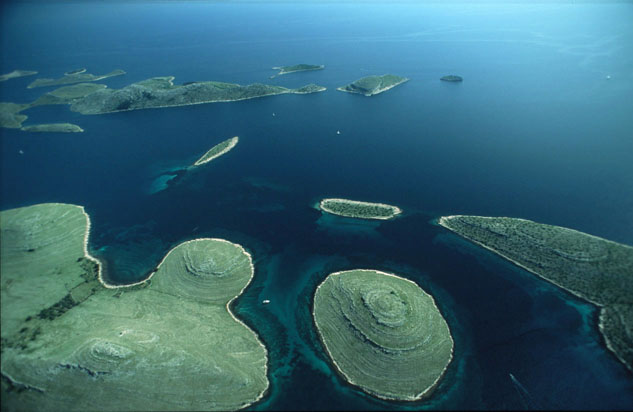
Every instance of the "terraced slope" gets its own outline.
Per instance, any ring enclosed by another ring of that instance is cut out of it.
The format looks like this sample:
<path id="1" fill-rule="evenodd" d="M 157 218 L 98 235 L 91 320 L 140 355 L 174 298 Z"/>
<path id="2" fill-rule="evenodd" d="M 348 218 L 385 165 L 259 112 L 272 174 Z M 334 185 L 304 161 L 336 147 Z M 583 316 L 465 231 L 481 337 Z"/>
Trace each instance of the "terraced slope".
<path id="1" fill-rule="evenodd" d="M 157 268 L 150 279 L 131 287 L 104 287 L 99 281 L 99 264 L 87 255 L 84 247 L 90 222 L 82 208 L 74 205 L 46 204 L 2 212 L 2 410 L 235 410 L 249 405 L 261 397 L 268 387 L 266 350 L 254 333 L 230 313 L 229 304 L 249 283 L 253 275 L 253 265 L 249 254 L 240 246 L 221 239 L 198 239 L 183 243 L 171 250 Z"/>
<path id="2" fill-rule="evenodd" d="M 452 358 L 453 342 L 448 326 L 435 304 L 434 299 L 413 282 L 393 275 L 373 270 L 352 270 L 330 274 L 317 289 L 314 298 L 314 320 L 321 339 L 334 364 L 348 382 L 377 397 L 395 400 L 415 400 L 429 395 L 439 382 Z"/>

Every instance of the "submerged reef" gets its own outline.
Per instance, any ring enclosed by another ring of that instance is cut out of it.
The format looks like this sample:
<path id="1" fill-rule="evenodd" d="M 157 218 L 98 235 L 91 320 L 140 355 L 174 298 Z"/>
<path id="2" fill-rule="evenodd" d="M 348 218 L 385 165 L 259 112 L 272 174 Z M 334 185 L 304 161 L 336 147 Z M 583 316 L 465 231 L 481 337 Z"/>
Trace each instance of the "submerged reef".
<path id="1" fill-rule="evenodd" d="M 387 74 L 380 76 L 366 76 L 347 85 L 337 88 L 337 90 L 347 92 L 361 94 L 368 96 L 372 96 L 388 90 L 409 80 L 410 79 L 398 76 L 389 74 Z"/>
<path id="2" fill-rule="evenodd" d="M 348 217 L 368 219 L 375 219 L 386 220 L 394 217 L 402 212 L 398 207 L 386 204 L 357 201 L 345 199 L 330 198 L 321 200 L 319 204 L 319 208 L 326 212 L 342 216 Z"/>
<path id="3" fill-rule="evenodd" d="M 437 307 L 433 298 L 412 281 L 380 271 L 359 269 L 332 273 L 320 284 L 315 293 L 313 315 L 320 338 L 335 366 L 348 382 L 375 396 L 385 399 L 410 401 L 429 396 L 445 372 L 452 358 L 453 342 L 449 328 Z"/>
<path id="4" fill-rule="evenodd" d="M 85 132 L 80 126 L 74 124 L 66 123 L 52 123 L 50 124 L 46 124 L 26 125 L 21 128 L 22 131 L 33 132 L 49 132 L 66 133 L 70 133 Z"/>
<path id="5" fill-rule="evenodd" d="M 207 163 L 220 156 L 228 152 L 235 147 L 235 146 L 239 141 L 239 136 L 234 137 L 226 140 L 214 146 L 210 149 L 200 158 L 191 166 L 199 166 L 203 164 Z"/>
<path id="6" fill-rule="evenodd" d="M 100 262 L 88 254 L 87 248 L 90 220 L 82 207 L 66 204 L 41 204 L 1 212 L 1 337 L 2 409 L 46 410 L 234 410 L 248 406 L 263 396 L 268 387 L 267 370 L 267 352 L 255 333 L 231 314 L 230 305 L 251 281 L 254 271 L 250 254 L 239 245 L 220 239 L 197 239 L 182 243 L 171 250 L 144 281 L 129 286 L 113 286 L 103 282 Z"/>
<path id="7" fill-rule="evenodd" d="M 276 75 L 270 76 L 273 77 L 296 72 L 307 71 L 320 70 L 326 67 L 323 65 L 299 64 L 298 65 L 286 66 L 273 67 L 272 69 L 280 71 Z"/>
<path id="8" fill-rule="evenodd" d="M 254 84 L 243 86 L 236 84 L 211 81 L 193 82 L 183 85 L 173 85 L 173 76 L 168 77 L 157 77 L 132 84 L 120 89 L 107 89 L 99 90 L 72 104 L 70 110 L 85 114 L 97 114 L 139 109 L 180 106 L 216 102 L 228 102 L 281 94 L 304 94 L 322 91 L 326 88 L 315 85 L 309 85 L 296 89 L 290 89 L 278 86 L 259 84 Z"/>
<path id="9" fill-rule="evenodd" d="M 12 71 L 12 72 L 1 75 L 0 76 L 0 82 L 9 80 L 9 79 L 22 77 L 34 75 L 38 73 L 37 71 L 17 70 Z"/>
<path id="10" fill-rule="evenodd" d="M 508 260 L 583 299 L 601 308 L 599 328 L 603 334 L 607 347 L 633 372 L 633 247 L 614 242 L 571 229 L 539 223 L 524 219 L 501 217 L 460 216 L 440 217 L 439 224 L 465 238 L 494 252 Z"/>
<path id="11" fill-rule="evenodd" d="M 463 81 L 463 78 L 459 76 L 455 75 L 447 75 L 442 77 L 441 76 L 440 80 L 448 82 L 459 82 Z"/>
<path id="12" fill-rule="evenodd" d="M 101 75 L 95 75 L 85 72 L 87 69 L 79 69 L 67 72 L 66 72 L 63 77 L 57 79 L 43 78 L 37 79 L 26 87 L 33 88 L 50 86 L 54 86 L 77 83 L 97 81 L 116 76 L 125 74 L 126 72 L 120 69 L 117 69 L 109 73 Z"/>

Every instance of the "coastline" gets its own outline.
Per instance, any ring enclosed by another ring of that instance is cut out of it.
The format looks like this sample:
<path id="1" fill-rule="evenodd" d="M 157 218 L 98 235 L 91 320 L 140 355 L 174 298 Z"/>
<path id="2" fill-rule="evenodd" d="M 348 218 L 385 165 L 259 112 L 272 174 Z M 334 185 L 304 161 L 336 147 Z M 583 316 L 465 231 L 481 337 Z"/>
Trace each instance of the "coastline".
<path id="1" fill-rule="evenodd" d="M 331 363 L 333 363 L 338 373 L 343 376 L 346 382 L 359 388 L 370 395 L 384 400 L 393 401 L 401 401 L 412 402 L 421 400 L 429 396 L 432 391 L 437 387 L 451 364 L 454 357 L 454 348 L 455 344 L 449 327 L 449 337 L 452 343 L 450 357 L 446 365 L 439 376 L 435 380 L 432 385 L 413 397 L 407 397 L 406 399 L 396 398 L 374 393 L 374 392 L 355 382 L 343 372 L 338 364 L 334 359 L 322 335 L 320 330 L 317 325 L 316 329 L 319 339 L 329 356 Z M 409 282 L 419 288 L 422 292 L 430 297 L 435 309 L 441 314 L 433 296 L 427 293 L 416 283 L 409 279 L 404 278 L 391 273 L 373 269 L 351 269 L 347 270 L 330 273 L 317 287 L 312 298 L 314 302 L 314 297 L 320 288 L 330 276 L 336 276 L 349 271 L 369 271 L 392 277 Z M 315 327 L 317 323 L 314 310 L 314 305 L 312 305 L 312 316 Z"/>
<path id="2" fill-rule="evenodd" d="M 389 220 L 394 218 L 398 215 L 402 213 L 402 211 L 399 207 L 382 203 L 365 202 L 339 198 L 326 198 L 319 201 L 318 206 L 319 209 L 328 213 L 340 216 L 354 218 L 364 219 L 385 220 Z M 327 201 L 337 201 L 343 203 L 354 205 L 369 206 L 377 206 L 391 209 L 394 214 L 388 217 L 382 216 L 368 217 L 354 216 L 337 213 L 328 208 L 322 203 Z"/>
<path id="3" fill-rule="evenodd" d="M 225 154 L 231 150 L 236 146 L 239 141 L 239 136 L 235 136 L 232 138 L 228 140 L 230 140 L 229 144 L 226 148 L 207 159 L 203 161 L 198 160 L 191 166 L 194 167 L 200 166 L 207 163 Z M 205 153 L 206 154 L 202 156 L 204 157 L 207 154 Z M 214 148 L 210 149 L 211 150 Z"/>
<path id="4" fill-rule="evenodd" d="M 410 80 L 410 79 L 406 78 L 405 79 L 399 82 L 389 86 L 378 89 L 375 91 L 369 94 L 363 93 L 357 91 L 353 91 L 347 90 L 344 88 L 348 86 L 346 85 L 347 86 L 342 86 L 337 88 L 338 91 L 346 92 L 354 94 L 361 94 L 367 97 L 370 97 L 381 93 L 391 89 Z"/>
<path id="5" fill-rule="evenodd" d="M 453 215 L 449 216 L 441 216 L 437 223 L 440 225 L 461 237 L 490 251 L 506 260 L 536 276 L 541 279 L 550 283 L 570 294 L 596 307 L 599 311 L 598 317 L 599 319 L 597 326 L 605 346 L 629 371 L 633 372 L 633 369 L 619 355 L 607 337 L 604 327 L 604 305 L 599 304 L 576 292 L 568 289 L 554 281 L 545 277 L 499 252 L 465 235 L 461 234 L 446 225 L 446 221 L 453 217 L 460 217 L 466 215 Z M 609 242 L 612 241 L 588 234 L 583 233 L 583 234 Z M 519 220 L 528 221 L 530 220 L 517 218 Z"/>

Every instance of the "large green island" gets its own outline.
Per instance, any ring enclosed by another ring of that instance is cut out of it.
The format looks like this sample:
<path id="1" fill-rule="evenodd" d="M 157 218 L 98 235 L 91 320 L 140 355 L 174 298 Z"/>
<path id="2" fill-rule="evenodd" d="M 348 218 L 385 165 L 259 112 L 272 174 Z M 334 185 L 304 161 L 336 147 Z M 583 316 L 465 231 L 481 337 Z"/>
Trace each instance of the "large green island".
<path id="1" fill-rule="evenodd" d="M 173 248 L 157 266 L 148 279 L 129 286 L 115 286 L 104 282 L 101 265 L 87 250 L 90 221 L 82 207 L 66 204 L 42 204 L 1 212 L 1 338 L 2 410 L 233 410 L 245 407 L 260 399 L 268 388 L 267 369 L 267 352 L 255 333 L 232 314 L 230 305 L 252 279 L 254 271 L 251 257 L 241 246 L 221 239 L 198 239 L 185 242 Z"/>
<path id="2" fill-rule="evenodd" d="M 167 77 L 156 77 L 126 86 L 120 89 L 106 89 L 98 90 L 73 103 L 70 110 L 84 114 L 98 114 L 140 109 L 179 106 L 217 102 L 228 102 L 282 94 L 305 94 L 325 91 L 324 87 L 311 84 L 295 89 L 291 89 L 280 86 L 253 84 L 244 86 L 237 84 L 210 81 L 192 82 L 181 85 L 173 85 L 174 76 Z"/>
<path id="3" fill-rule="evenodd" d="M 380 76 L 366 76 L 347 85 L 337 88 L 337 90 L 352 93 L 361 94 L 367 96 L 372 96 L 381 93 L 399 85 L 409 80 L 410 79 L 398 76 L 389 74 L 387 74 Z"/>
<path id="4" fill-rule="evenodd" d="M 319 202 L 319 208 L 324 211 L 333 214 L 346 217 L 370 219 L 388 220 L 403 212 L 398 207 L 386 204 L 357 201 L 345 199 L 333 198 L 324 199 Z"/>
<path id="5" fill-rule="evenodd" d="M 332 273 L 318 286 L 314 296 L 313 316 L 321 341 L 337 369 L 348 382 L 375 396 L 385 399 L 413 401 L 429 396 L 440 380 L 452 359 L 453 341 L 447 324 L 436 305 L 433 298 L 412 281 L 380 271 L 359 269 Z"/>
<path id="6" fill-rule="evenodd" d="M 492 251 L 525 269 L 585 300 L 592 303 L 600 308 L 599 328 L 603 334 L 607 347 L 633 372 L 633 247 L 614 242 L 571 229 L 539 223 L 518 218 L 467 216 L 441 216 L 439 224 L 467 239 Z"/>

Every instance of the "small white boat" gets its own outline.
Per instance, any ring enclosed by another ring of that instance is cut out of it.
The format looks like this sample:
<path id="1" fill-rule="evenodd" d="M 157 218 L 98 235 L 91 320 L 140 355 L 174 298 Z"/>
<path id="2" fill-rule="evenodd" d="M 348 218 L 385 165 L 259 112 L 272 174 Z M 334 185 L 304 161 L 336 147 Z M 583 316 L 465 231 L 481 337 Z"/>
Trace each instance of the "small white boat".
<path id="1" fill-rule="evenodd" d="M 336 134 L 339 135 L 341 134 L 340 130 L 337 130 Z"/>
<path id="2" fill-rule="evenodd" d="M 277 115 L 273 112 L 272 115 L 274 117 Z"/>
<path id="3" fill-rule="evenodd" d="M 266 299 L 261 302 L 264 304 L 269 304 L 270 302 L 270 300 Z"/>
<path id="4" fill-rule="evenodd" d="M 611 78 L 610 74 L 609 76 L 608 74 L 606 77 L 607 80 L 610 80 Z"/>

